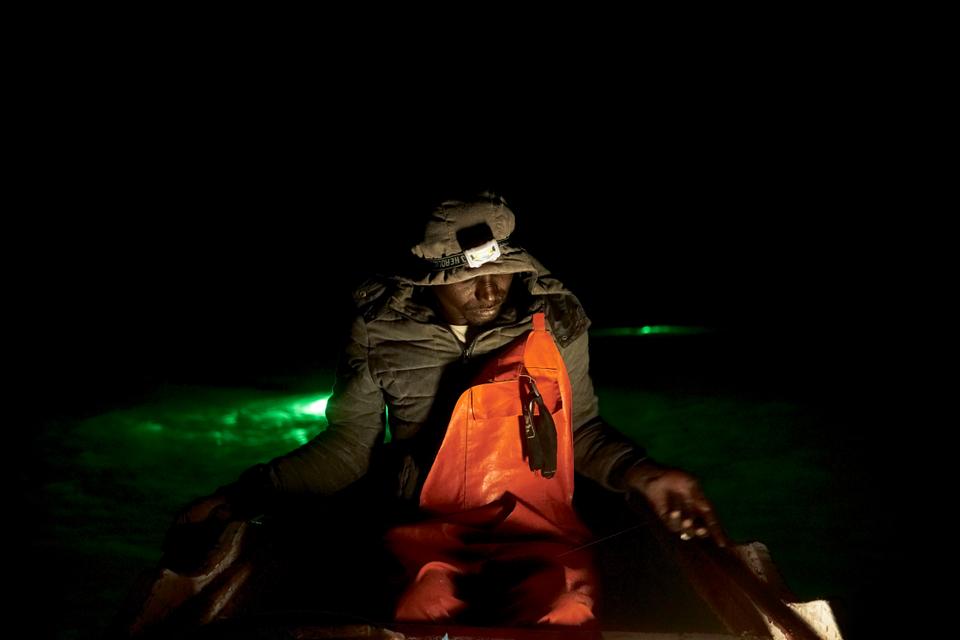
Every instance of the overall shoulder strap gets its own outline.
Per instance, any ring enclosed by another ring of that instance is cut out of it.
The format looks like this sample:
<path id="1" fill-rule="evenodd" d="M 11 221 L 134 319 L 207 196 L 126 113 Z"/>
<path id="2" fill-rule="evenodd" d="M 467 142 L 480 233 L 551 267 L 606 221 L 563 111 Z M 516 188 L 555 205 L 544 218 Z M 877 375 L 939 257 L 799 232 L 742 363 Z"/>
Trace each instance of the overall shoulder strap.
<path id="1" fill-rule="evenodd" d="M 546 325 L 545 314 L 542 312 L 538 312 L 533 315 L 533 330 L 536 332 L 546 332 Z"/>

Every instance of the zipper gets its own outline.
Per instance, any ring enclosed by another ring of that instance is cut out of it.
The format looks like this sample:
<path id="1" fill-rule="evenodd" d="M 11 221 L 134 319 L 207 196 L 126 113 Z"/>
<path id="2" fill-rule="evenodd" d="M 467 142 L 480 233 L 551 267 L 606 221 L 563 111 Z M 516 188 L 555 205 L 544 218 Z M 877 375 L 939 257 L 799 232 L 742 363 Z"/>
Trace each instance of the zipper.
<path id="1" fill-rule="evenodd" d="M 475 350 L 477 343 L 483 338 L 493 333 L 499 327 L 495 327 L 487 330 L 482 333 L 477 335 L 466 344 L 462 346 L 461 360 L 465 363 L 469 362 Z"/>
<path id="2" fill-rule="evenodd" d="M 460 360 L 465 363 L 469 360 L 473 352 L 474 344 L 476 341 L 476 337 L 468 343 L 462 342 L 450 327 L 449 325 L 445 325 L 444 327 L 447 333 L 452 337 L 454 341 L 460 349 Z"/>
<path id="3" fill-rule="evenodd" d="M 475 350 L 477 343 L 482 339 L 491 334 L 498 329 L 502 328 L 506 325 L 499 325 L 488 329 L 482 333 L 477 335 L 466 344 L 461 343 L 461 361 L 465 363 L 469 362 Z"/>
<path id="4" fill-rule="evenodd" d="M 472 356 L 475 349 L 476 344 L 478 340 L 479 336 L 477 336 L 468 344 L 464 345 L 461 355 L 461 359 L 463 363 L 469 362 Z"/>

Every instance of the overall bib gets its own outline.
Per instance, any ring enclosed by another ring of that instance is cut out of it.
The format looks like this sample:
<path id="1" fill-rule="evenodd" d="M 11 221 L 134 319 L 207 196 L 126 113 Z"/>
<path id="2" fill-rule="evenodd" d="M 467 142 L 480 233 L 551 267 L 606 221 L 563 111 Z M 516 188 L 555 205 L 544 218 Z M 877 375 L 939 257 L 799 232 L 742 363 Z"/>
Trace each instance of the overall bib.
<path id="1" fill-rule="evenodd" d="M 390 530 L 387 544 L 403 565 L 411 581 L 398 602 L 395 615 L 401 621 L 444 621 L 456 618 L 477 624 L 544 624 L 581 625 L 594 619 L 593 609 L 598 587 L 589 552 L 575 549 L 586 542 L 590 534 L 572 509 L 574 474 L 572 432 L 572 391 L 565 365 L 540 313 L 533 317 L 533 330 L 507 346 L 490 361 L 456 403 L 443 441 L 421 492 L 420 506 L 429 519 Z"/>

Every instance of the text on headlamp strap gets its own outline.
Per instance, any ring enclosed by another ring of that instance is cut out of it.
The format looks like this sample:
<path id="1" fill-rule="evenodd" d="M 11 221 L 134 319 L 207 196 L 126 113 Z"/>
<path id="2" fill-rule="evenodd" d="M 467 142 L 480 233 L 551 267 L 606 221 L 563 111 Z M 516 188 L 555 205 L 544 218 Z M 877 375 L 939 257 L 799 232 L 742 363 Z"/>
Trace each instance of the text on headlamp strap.
<path id="1" fill-rule="evenodd" d="M 496 260 L 501 256 L 502 251 L 510 246 L 507 238 L 499 241 L 494 239 L 477 247 L 449 256 L 433 259 L 427 259 L 433 271 L 446 270 L 465 265 L 472 269 Z"/>

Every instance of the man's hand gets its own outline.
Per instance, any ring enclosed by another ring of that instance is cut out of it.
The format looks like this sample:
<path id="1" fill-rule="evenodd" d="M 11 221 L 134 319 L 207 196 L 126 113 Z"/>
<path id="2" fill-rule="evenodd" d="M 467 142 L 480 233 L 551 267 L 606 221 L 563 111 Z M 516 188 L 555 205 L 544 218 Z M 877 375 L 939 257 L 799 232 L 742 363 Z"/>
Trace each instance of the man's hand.
<path id="1" fill-rule="evenodd" d="M 644 461 L 627 472 L 625 482 L 628 489 L 641 493 L 651 505 L 656 513 L 670 530 L 681 535 L 681 539 L 688 540 L 695 538 L 711 538 L 721 547 L 727 546 L 727 538 L 716 517 L 714 508 L 704 495 L 696 479 L 688 473 L 679 469 L 664 467 L 650 461 Z"/>

